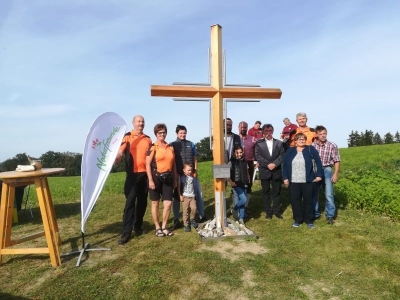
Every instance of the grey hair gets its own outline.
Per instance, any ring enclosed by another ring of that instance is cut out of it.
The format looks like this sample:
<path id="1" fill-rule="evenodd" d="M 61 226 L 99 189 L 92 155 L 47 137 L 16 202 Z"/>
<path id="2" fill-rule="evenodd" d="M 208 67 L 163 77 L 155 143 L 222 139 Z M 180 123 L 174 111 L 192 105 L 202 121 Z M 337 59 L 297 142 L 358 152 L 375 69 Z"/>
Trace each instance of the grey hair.
<path id="1" fill-rule="evenodd" d="M 302 112 L 300 112 L 296 114 L 296 119 L 299 117 L 303 117 L 307 118 L 307 117 L 306 113 Z"/>
<path id="2" fill-rule="evenodd" d="M 285 118 L 284 117 L 283 122 L 287 121 L 290 122 L 290 119 L 289 118 Z"/>

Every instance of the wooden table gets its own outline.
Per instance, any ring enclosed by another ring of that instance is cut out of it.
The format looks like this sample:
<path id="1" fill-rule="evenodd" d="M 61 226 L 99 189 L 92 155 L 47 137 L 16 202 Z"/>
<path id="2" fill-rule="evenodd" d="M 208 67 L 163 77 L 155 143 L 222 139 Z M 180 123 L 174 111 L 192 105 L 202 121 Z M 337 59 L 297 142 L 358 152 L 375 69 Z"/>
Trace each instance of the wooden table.
<path id="1" fill-rule="evenodd" d="M 61 242 L 53 205 L 47 178 L 48 175 L 61 173 L 66 170 L 63 168 L 45 168 L 37 171 L 25 172 L 9 171 L 11 172 L 0 172 L 0 177 L 3 181 L 0 210 L 0 266 L 2 261 L 2 255 L 29 254 L 33 254 L 48 253 L 53 267 L 59 266 L 61 263 L 59 249 Z M 11 240 L 11 233 L 15 191 L 15 187 L 28 184 L 35 184 L 42 220 L 44 227 L 44 231 L 15 240 Z M 8 248 L 10 247 L 42 236 L 46 236 L 47 247 L 41 248 Z"/>

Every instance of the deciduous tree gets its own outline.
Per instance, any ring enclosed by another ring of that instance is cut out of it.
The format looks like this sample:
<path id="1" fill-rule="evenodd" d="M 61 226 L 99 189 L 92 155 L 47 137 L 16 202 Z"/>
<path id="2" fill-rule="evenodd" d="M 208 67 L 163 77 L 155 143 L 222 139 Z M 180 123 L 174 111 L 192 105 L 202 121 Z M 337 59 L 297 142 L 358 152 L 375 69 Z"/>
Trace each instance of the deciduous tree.
<path id="1" fill-rule="evenodd" d="M 213 159 L 212 152 L 210 149 L 210 137 L 205 137 L 197 143 L 194 145 L 196 146 L 197 158 L 199 162 L 206 161 L 210 161 Z"/>

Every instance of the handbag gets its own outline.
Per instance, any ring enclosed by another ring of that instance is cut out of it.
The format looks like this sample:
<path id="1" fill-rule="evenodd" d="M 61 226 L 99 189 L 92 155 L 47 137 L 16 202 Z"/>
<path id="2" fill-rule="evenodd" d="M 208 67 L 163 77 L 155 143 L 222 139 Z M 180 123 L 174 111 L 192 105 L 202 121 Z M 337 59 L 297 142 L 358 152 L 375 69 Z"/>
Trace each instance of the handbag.
<path id="1" fill-rule="evenodd" d="M 317 166 L 314 158 L 311 152 L 310 146 L 309 149 L 310 155 L 312 160 L 313 168 L 314 175 L 316 175 L 317 171 Z"/>

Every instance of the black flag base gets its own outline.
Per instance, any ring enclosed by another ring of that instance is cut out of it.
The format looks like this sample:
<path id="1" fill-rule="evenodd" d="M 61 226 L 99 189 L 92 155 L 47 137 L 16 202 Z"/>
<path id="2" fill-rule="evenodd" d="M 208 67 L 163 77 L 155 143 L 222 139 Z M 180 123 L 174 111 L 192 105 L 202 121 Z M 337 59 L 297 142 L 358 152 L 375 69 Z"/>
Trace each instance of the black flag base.
<path id="1" fill-rule="evenodd" d="M 80 250 L 78 250 L 62 254 L 59 256 L 61 257 L 75 255 L 79 253 L 78 261 L 77 262 L 76 267 L 79 267 L 82 257 L 85 252 L 94 251 L 109 251 L 112 249 L 108 248 L 89 248 L 90 244 L 90 243 L 85 244 L 84 239 L 84 234 L 82 231 L 82 242 L 83 248 Z"/>

